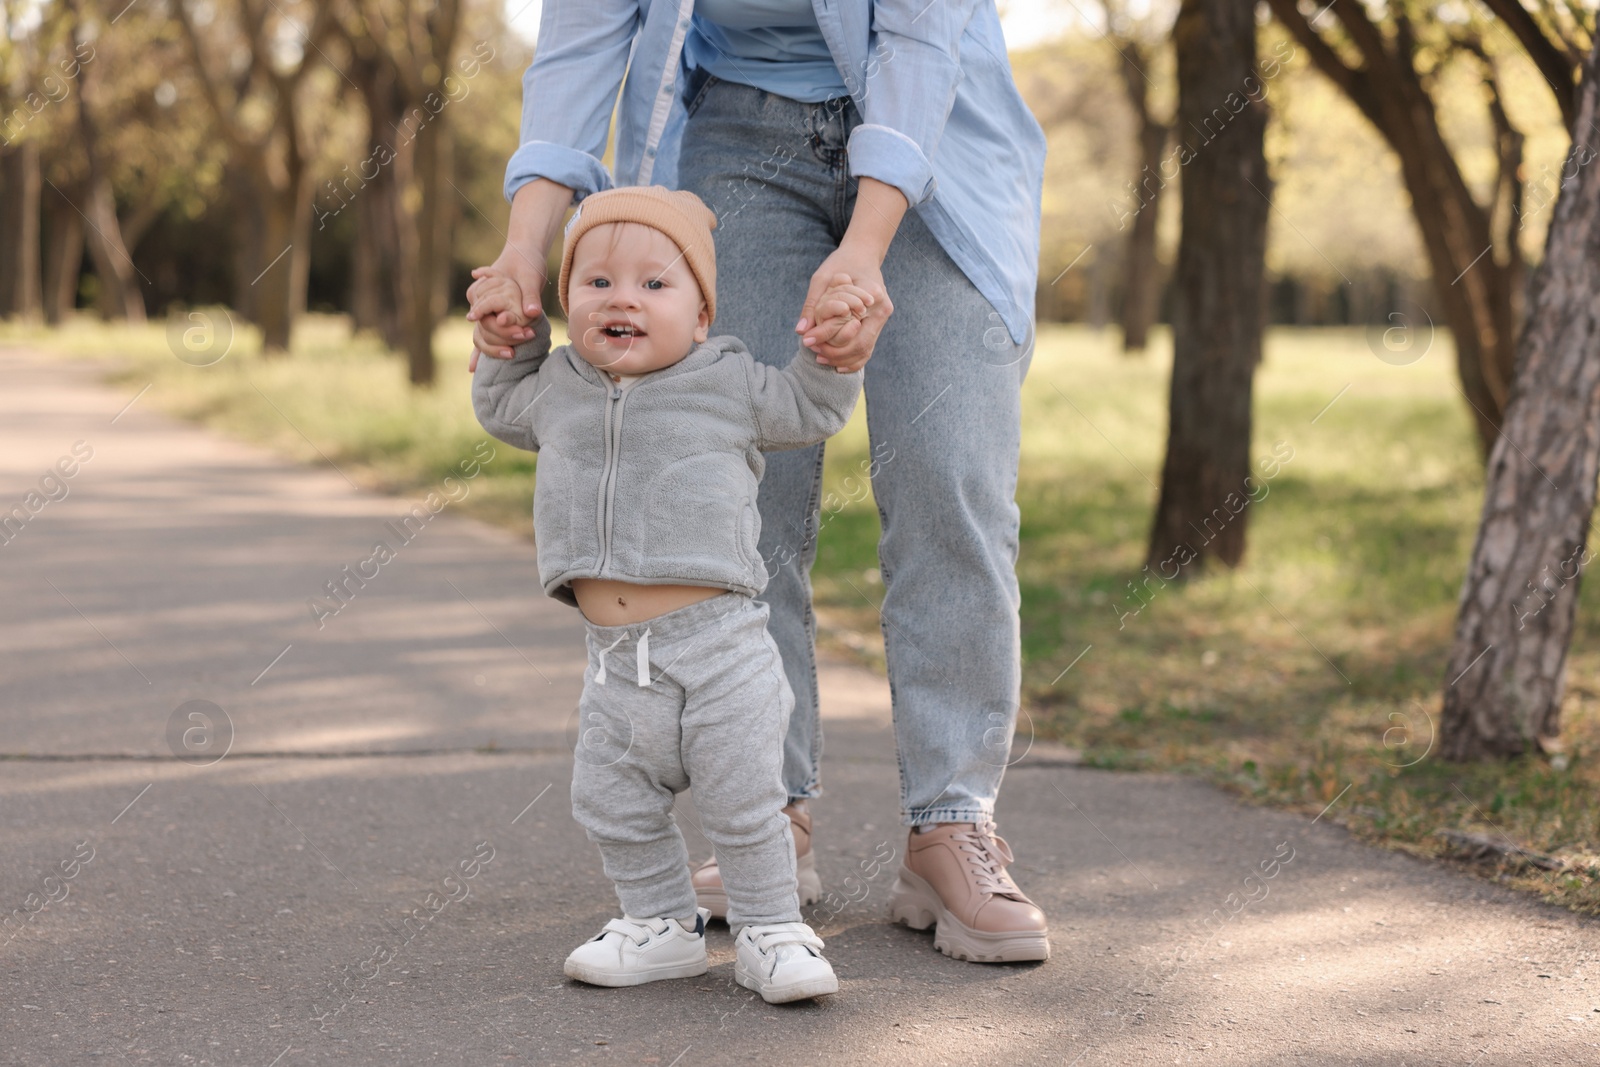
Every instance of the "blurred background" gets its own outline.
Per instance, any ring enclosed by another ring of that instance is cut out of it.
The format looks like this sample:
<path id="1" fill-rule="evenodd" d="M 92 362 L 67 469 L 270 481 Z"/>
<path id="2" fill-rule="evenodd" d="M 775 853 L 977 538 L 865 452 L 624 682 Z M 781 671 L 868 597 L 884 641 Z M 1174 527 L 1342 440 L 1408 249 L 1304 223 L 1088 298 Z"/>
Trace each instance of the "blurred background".
<path id="1" fill-rule="evenodd" d="M 1422 854 L 1450 852 L 1449 832 L 1485 828 L 1564 861 L 1559 869 L 1504 863 L 1493 871 L 1578 907 L 1599 908 L 1600 802 L 1588 756 L 1600 738 L 1600 632 L 1588 595 L 1573 638 L 1559 750 L 1478 765 L 1442 764 L 1434 751 L 1444 666 L 1483 495 L 1485 450 L 1498 432 L 1517 332 L 1566 172 L 1578 66 L 1595 29 L 1595 0 L 1254 5 L 1254 84 L 1181 84 L 1179 4 L 1162 0 L 1021 0 L 1000 6 L 1018 88 L 1048 136 L 1035 352 L 1027 381 L 1021 482 L 1024 697 L 1017 752 L 1033 737 L 1064 740 L 1097 766 L 1193 771 L 1258 800 L 1317 810 L 1348 790 L 1353 831 Z M 165 410 L 402 494 L 434 484 L 483 437 L 467 403 L 465 286 L 505 241 L 504 164 L 518 142 L 522 74 L 535 50 L 540 0 L 0 0 L 0 341 L 65 359 L 92 359 Z M 1191 121 L 1221 108 L 1258 117 L 1260 287 L 1241 305 L 1265 332 L 1205 388 L 1174 387 L 1173 318 L 1189 158 L 1248 152 Z M 831 651 L 882 666 L 876 536 L 862 416 L 830 447 L 816 580 L 823 641 Z M 1214 558 L 1178 583 L 1150 579 L 1164 555 L 1160 513 L 1185 491 L 1168 428 L 1221 410 L 1217 390 L 1245 415 L 1214 431 L 1239 436 L 1259 485 Z M 526 534 L 536 459 L 504 450 L 465 509 Z"/>

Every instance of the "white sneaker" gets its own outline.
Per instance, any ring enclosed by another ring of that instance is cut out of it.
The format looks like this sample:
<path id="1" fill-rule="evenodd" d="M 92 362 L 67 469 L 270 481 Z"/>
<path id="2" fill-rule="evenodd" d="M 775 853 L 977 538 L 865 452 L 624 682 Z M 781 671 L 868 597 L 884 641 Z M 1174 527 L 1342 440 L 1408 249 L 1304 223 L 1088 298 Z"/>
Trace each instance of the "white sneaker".
<path id="1" fill-rule="evenodd" d="M 699 976 L 708 971 L 704 932 L 709 913 L 703 908 L 698 910 L 695 930 L 688 931 L 672 918 L 637 919 L 625 917 L 607 922 L 600 934 L 576 948 L 565 961 L 564 972 L 567 976 L 590 984 L 611 987 L 632 986 L 660 980 Z"/>
<path id="2" fill-rule="evenodd" d="M 821 954 L 824 944 L 804 921 L 782 923 L 744 926 L 736 939 L 735 979 L 741 985 L 756 992 L 768 1003 L 786 1003 L 838 992 L 838 981 L 831 966 Z"/>

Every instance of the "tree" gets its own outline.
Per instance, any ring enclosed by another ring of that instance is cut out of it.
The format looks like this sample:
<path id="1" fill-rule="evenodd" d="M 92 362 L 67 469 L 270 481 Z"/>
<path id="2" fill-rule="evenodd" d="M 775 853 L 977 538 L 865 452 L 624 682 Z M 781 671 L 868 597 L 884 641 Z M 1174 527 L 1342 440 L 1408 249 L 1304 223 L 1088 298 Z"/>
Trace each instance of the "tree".
<path id="1" fill-rule="evenodd" d="M 93 41 L 99 34 L 99 24 L 93 15 L 85 15 L 76 0 L 72 0 L 66 5 L 72 16 L 74 52 L 81 64 L 77 97 L 78 133 L 87 171 L 86 180 L 87 203 L 84 212 L 88 227 L 87 242 L 100 284 L 102 314 L 110 318 L 142 323 L 146 317 L 144 300 L 130 250 L 132 243 L 124 239 L 122 223 L 117 214 L 110 164 L 92 102 L 97 71 Z"/>
<path id="2" fill-rule="evenodd" d="M 59 321 L 63 299 L 69 309 L 76 292 L 84 242 L 83 216 L 58 188 L 47 191 L 46 157 L 52 155 L 64 115 L 71 115 L 67 102 L 80 66 L 70 41 L 73 19 L 61 5 L 39 12 L 37 23 L 29 24 L 25 0 L 0 0 L 0 179 L 0 316 L 31 318 L 40 311 L 51 326 Z M 62 276 L 70 269 L 70 282 Z"/>
<path id="3" fill-rule="evenodd" d="M 102 317 L 142 319 L 148 302 L 174 297 L 183 283 L 184 266 L 173 262 L 170 224 L 198 217 L 218 196 L 220 154 L 205 106 L 188 75 L 187 50 L 178 27 L 166 12 L 143 5 L 106 5 L 96 0 L 66 0 L 37 8 L 39 18 L 24 39 L 38 59 L 16 107 L 5 113 L 3 140 L 31 145 L 36 154 L 38 195 L 23 190 L 25 205 L 4 197 L 7 232 L 0 235 L 0 276 L 18 255 L 32 258 L 22 276 L 39 277 L 45 321 L 56 325 L 75 304 L 86 242 L 94 265 L 94 298 Z M 15 241 L 7 233 L 25 226 L 31 232 Z M 146 236 L 159 251 L 140 250 Z"/>
<path id="4" fill-rule="evenodd" d="M 51 63 L 59 58 L 56 40 L 63 35 L 62 20 L 55 11 L 29 29 L 23 4 L 13 0 L 0 1 L 0 317 L 37 318 L 42 308 L 39 219 L 42 189 L 40 134 L 44 122 L 39 120 L 62 96 L 66 83 Z"/>
<path id="5" fill-rule="evenodd" d="M 21 140 L 17 145 L 0 148 L 0 248 L 5 249 L 0 264 L 0 317 L 17 317 L 25 320 L 36 319 L 41 311 L 41 290 L 39 216 L 41 181 L 38 144 L 30 138 Z"/>
<path id="6" fill-rule="evenodd" d="M 1582 42 L 1594 29 L 1594 12 L 1575 2 L 1554 3 L 1549 0 L 1540 4 L 1537 12 L 1530 11 L 1518 0 L 1484 0 L 1484 4 L 1515 36 L 1525 49 L 1554 95 L 1567 129 L 1571 132 L 1574 128 L 1578 106 L 1578 76 L 1583 67 L 1584 48 Z"/>
<path id="7" fill-rule="evenodd" d="M 1178 126 L 1186 135 L 1177 152 L 1183 171 L 1181 236 L 1176 268 L 1173 322 L 1174 356 L 1170 392 L 1169 436 L 1148 556 L 1151 569 L 1170 579 L 1163 567 L 1191 574 L 1213 557 L 1232 567 L 1241 561 L 1245 547 L 1253 375 L 1261 353 L 1264 257 L 1271 187 L 1263 148 L 1268 112 L 1256 66 L 1256 29 L 1253 0 L 1183 0 L 1174 29 L 1178 76 Z"/>
<path id="8" fill-rule="evenodd" d="M 1455 341 L 1461 389 L 1468 400 L 1484 453 L 1488 454 L 1503 417 L 1510 387 L 1525 271 L 1519 240 L 1523 195 L 1519 178 L 1524 137 L 1507 115 L 1496 66 L 1478 18 L 1442 20 L 1427 6 L 1400 2 L 1320 5 L 1308 0 L 1267 0 L 1272 10 L 1322 73 L 1334 82 L 1383 136 L 1397 155 L 1430 266 L 1438 305 Z M 1476 198 L 1440 128 L 1436 98 L 1438 74 L 1452 59 L 1476 64 L 1481 71 L 1489 115 L 1496 131 L 1497 173 L 1488 198 Z M 1576 60 L 1568 57 L 1563 75 L 1560 56 L 1575 56 L 1570 34 L 1582 32 L 1579 20 L 1537 20 L 1513 0 L 1496 0 L 1488 6 L 1505 17 L 1520 40 L 1536 48 L 1535 61 L 1569 116 Z"/>
<path id="9" fill-rule="evenodd" d="M 447 189 L 454 154 L 448 107 L 462 81 L 451 71 L 462 15 L 460 0 L 348 0 L 337 26 L 354 55 L 353 68 L 368 110 L 370 159 L 384 159 L 374 178 L 377 189 L 361 188 L 361 194 L 376 193 L 359 210 L 363 238 L 392 243 L 396 256 L 390 269 L 358 249 L 363 312 L 375 311 L 381 324 L 388 307 L 396 309 L 412 384 L 429 385 L 435 380 L 432 334 L 446 310 L 452 202 Z"/>
<path id="10" fill-rule="evenodd" d="M 52 326 L 58 325 L 74 309 L 81 269 L 84 246 L 84 230 L 82 217 L 64 193 L 53 190 L 43 198 L 42 209 L 44 241 L 42 304 L 45 322 Z"/>
<path id="11" fill-rule="evenodd" d="M 312 172 L 310 162 L 315 153 L 307 116 L 323 113 L 306 99 L 308 77 L 325 61 L 322 49 L 334 27 L 331 4 L 280 4 L 272 0 L 237 0 L 237 25 L 228 27 L 220 17 L 221 3 L 204 9 L 208 32 L 203 34 L 188 0 L 173 0 L 171 6 L 189 43 L 194 74 L 231 157 L 230 176 L 245 189 L 255 210 L 239 213 L 240 277 L 253 277 L 236 309 L 260 325 L 266 355 L 288 350 L 293 319 L 305 309 L 310 260 Z M 239 56 L 243 62 L 223 61 L 229 55 Z"/>
<path id="12" fill-rule="evenodd" d="M 1519 339 L 1516 372 L 1501 432 L 1490 451 L 1481 523 L 1463 589 L 1444 693 L 1440 753 L 1452 760 L 1511 756 L 1556 744 L 1569 648 L 1583 568 L 1593 558 L 1587 547 L 1600 461 L 1600 266 L 1600 42 L 1598 37 L 1586 63 L 1572 109 L 1573 140 L 1548 235 L 1544 259 L 1533 277 L 1528 320 Z"/>
<path id="13" fill-rule="evenodd" d="M 1150 75 L 1158 47 L 1150 39 L 1161 40 L 1166 32 L 1139 24 L 1129 16 L 1121 0 L 1105 0 L 1108 26 L 1107 39 L 1122 57 L 1120 71 L 1127 97 L 1137 119 L 1138 168 L 1131 186 L 1134 203 L 1129 213 L 1118 219 L 1120 225 L 1129 225 L 1123 255 L 1123 300 L 1121 314 L 1124 352 L 1142 352 L 1147 344 L 1149 328 L 1155 322 L 1161 290 L 1161 267 L 1157 251 L 1157 224 L 1166 181 L 1162 169 L 1171 135 L 1171 124 L 1160 120 L 1150 99 L 1152 84 Z"/>
<path id="14" fill-rule="evenodd" d="M 346 72 L 357 87 L 366 113 L 366 155 L 357 165 L 354 183 L 341 178 L 323 185 L 333 193 L 328 210 L 318 204 L 316 230 L 321 233 L 329 214 L 352 207 L 355 219 L 351 274 L 351 313 L 354 330 L 374 330 L 388 348 L 401 353 L 406 349 L 405 315 L 409 300 L 409 278 L 402 278 L 401 228 L 404 224 L 401 171 L 409 168 L 409 149 L 395 146 L 393 133 L 406 109 L 405 100 L 394 73 L 392 57 L 385 56 L 367 34 L 359 34 L 353 39 L 346 33 L 351 59 Z"/>
<path id="15" fill-rule="evenodd" d="M 12 9 L 6 19 L 10 49 L 30 55 L 17 106 L 5 106 L 0 166 L 8 191 L 0 218 L 0 312 L 36 316 L 41 312 L 54 323 L 75 296 L 85 238 L 97 273 L 100 314 L 109 319 L 145 320 L 145 298 L 131 253 L 139 238 L 159 214 L 160 206 L 152 197 L 135 197 L 133 214 L 124 220 L 117 209 L 125 87 L 116 63 L 101 57 L 105 15 L 92 0 L 68 0 L 36 9 L 37 21 L 29 30 Z M 127 36 L 137 16 L 120 26 L 119 39 Z M 41 270 L 41 243 L 48 242 Z M 44 218 L 52 224 L 41 233 Z"/>

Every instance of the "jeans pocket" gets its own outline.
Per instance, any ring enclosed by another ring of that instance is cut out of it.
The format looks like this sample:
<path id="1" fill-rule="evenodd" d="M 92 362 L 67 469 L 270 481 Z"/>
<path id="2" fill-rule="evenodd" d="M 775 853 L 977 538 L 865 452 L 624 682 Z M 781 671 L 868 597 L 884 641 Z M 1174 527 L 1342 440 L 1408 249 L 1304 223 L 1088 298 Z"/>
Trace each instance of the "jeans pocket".
<path id="1" fill-rule="evenodd" d="M 712 86 L 719 83 L 720 79 L 701 68 L 695 68 L 689 75 L 685 87 L 686 115 L 691 118 L 700 107 Z"/>

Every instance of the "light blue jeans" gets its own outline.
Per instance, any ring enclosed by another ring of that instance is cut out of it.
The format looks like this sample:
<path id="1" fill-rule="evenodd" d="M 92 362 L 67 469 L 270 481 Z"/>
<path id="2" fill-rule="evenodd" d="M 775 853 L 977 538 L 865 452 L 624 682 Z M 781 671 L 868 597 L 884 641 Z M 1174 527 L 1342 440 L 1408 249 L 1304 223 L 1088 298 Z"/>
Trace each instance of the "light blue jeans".
<path id="1" fill-rule="evenodd" d="M 882 521 L 879 555 L 884 595 L 857 579 L 862 598 L 880 609 L 893 707 L 904 823 L 971 822 L 992 815 L 1014 732 L 1020 687 L 1019 591 L 1015 574 L 1020 518 L 1015 498 L 1020 441 L 1020 390 L 1033 347 L 1015 345 L 997 314 L 912 211 L 905 218 L 881 269 L 895 309 L 864 372 L 871 453 L 865 464 Z M 717 214 L 718 316 L 711 332 L 738 336 L 764 362 L 781 365 L 797 348 L 795 325 L 812 273 L 842 239 L 854 205 L 856 181 L 847 174 L 846 142 L 860 115 L 849 98 L 810 105 L 742 85 L 700 75 L 686 89 L 690 110 L 680 158 L 680 184 L 701 197 Z M 791 798 L 820 796 L 820 730 L 810 578 L 819 529 L 842 505 L 821 499 L 823 446 L 770 454 L 758 500 L 769 585 L 763 596 L 795 701 L 785 743 L 783 780 Z M 1004 165 L 1000 160 L 972 160 L 974 168 Z"/>

